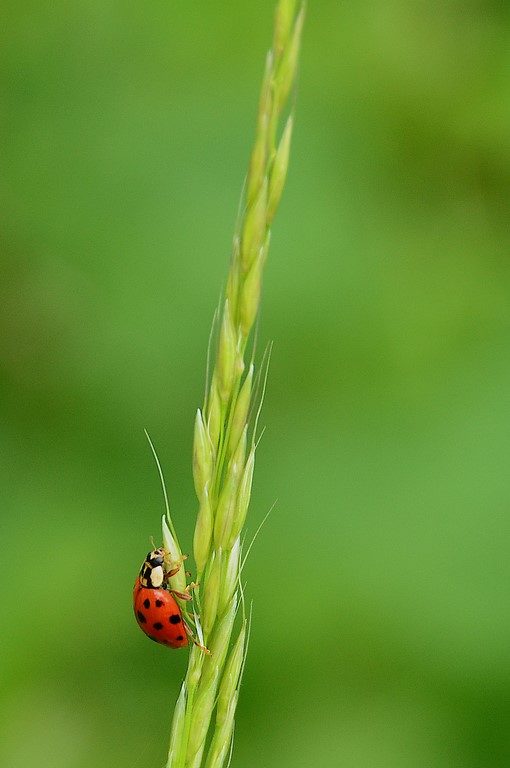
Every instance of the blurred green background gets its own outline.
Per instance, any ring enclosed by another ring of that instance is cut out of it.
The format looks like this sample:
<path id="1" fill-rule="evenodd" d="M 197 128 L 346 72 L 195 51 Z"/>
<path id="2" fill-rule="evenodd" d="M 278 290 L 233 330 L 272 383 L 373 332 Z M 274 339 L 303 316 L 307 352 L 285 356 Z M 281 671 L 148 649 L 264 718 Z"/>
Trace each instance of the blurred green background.
<path id="1" fill-rule="evenodd" d="M 510 10 L 506 2 L 312 2 L 308 5 L 290 174 L 268 261 L 260 336 L 274 345 L 250 523 L 252 533 L 275 498 L 278 504 L 253 549 L 246 575 L 255 621 L 238 718 L 234 767 L 481 768 L 510 765 L 509 463 L 510 459 L 510 281 L 508 207 L 510 188 Z M 9 1 L 3 11 L 3 222 L 0 297 L 2 541 L 3 562 L 0 765 L 10 768 L 161 767 L 173 704 L 187 656 L 147 642 L 131 615 L 131 586 L 152 534 L 158 540 L 163 499 L 143 428 L 149 429 L 164 465 L 176 524 L 188 552 L 196 509 L 190 467 L 193 417 L 202 397 L 206 346 L 212 316 L 226 272 L 238 199 L 252 140 L 263 58 L 271 40 L 273 2 L 25 2 Z"/>

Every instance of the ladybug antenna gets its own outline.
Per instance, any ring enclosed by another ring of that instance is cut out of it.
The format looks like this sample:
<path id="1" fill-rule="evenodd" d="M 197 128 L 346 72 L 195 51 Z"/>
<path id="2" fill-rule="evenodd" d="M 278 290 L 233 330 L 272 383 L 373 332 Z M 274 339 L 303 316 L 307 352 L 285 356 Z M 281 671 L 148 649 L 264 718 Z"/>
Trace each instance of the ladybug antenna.
<path id="1" fill-rule="evenodd" d="M 153 536 L 151 535 L 149 540 L 153 551 L 154 549 L 155 551 L 156 547 L 155 542 Z"/>

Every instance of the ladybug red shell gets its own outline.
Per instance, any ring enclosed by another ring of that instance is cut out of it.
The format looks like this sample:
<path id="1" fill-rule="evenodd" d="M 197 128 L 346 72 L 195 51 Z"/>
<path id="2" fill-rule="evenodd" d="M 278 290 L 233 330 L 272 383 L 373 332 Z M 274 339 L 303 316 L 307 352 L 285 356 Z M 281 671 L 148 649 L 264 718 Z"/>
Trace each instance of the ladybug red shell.
<path id="1" fill-rule="evenodd" d="M 148 637 L 156 642 L 174 648 L 184 647 L 188 645 L 188 633 L 180 609 L 174 597 L 164 586 L 165 578 L 164 565 L 165 551 L 161 548 L 152 551 L 148 554 L 141 568 L 140 573 L 135 582 L 133 593 L 133 603 L 135 616 L 138 624 L 142 630 Z"/>

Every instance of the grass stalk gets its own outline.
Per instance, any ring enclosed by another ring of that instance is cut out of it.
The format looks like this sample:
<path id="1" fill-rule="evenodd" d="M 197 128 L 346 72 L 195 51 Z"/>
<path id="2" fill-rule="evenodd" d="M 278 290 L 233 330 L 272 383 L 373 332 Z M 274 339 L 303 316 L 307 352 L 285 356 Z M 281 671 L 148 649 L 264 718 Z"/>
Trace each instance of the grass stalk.
<path id="1" fill-rule="evenodd" d="M 211 650 L 209 656 L 196 646 L 191 646 L 187 671 L 174 711 L 167 768 L 224 768 L 231 756 L 235 717 L 247 645 L 247 625 L 240 579 L 242 556 L 241 538 L 249 506 L 257 445 L 257 423 L 265 381 L 260 396 L 253 360 L 247 364 L 247 349 L 259 309 L 263 273 L 270 242 L 270 228 L 285 185 L 293 123 L 293 117 L 284 113 L 295 82 L 305 7 L 296 8 L 296 0 L 279 0 L 276 10 L 273 46 L 267 56 L 258 110 L 256 132 L 226 286 L 218 321 L 219 337 L 209 380 L 209 363 L 203 407 L 197 411 L 194 430 L 193 475 L 199 506 L 193 545 L 199 588 L 195 597 L 201 620 L 194 616 L 199 639 Z M 169 518 L 163 525 L 164 544 L 176 560 L 181 555 L 172 523 Z M 230 644 L 239 605 L 244 609 L 232 648 Z"/>

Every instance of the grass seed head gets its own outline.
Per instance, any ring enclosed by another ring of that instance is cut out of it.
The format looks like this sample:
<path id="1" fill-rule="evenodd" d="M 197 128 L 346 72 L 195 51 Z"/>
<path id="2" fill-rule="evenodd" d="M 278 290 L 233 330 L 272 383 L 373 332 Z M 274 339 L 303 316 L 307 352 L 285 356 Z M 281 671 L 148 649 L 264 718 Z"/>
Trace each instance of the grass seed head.
<path id="1" fill-rule="evenodd" d="M 281 197 L 286 176 L 293 118 L 288 119 L 282 132 L 280 126 L 287 99 L 294 86 L 303 21 L 303 8 L 297 13 L 297 0 L 277 0 L 273 49 L 268 53 L 258 109 L 256 136 L 251 156 L 244 197 L 244 209 L 240 211 L 222 312 L 215 364 L 209 380 L 209 357 L 206 378 L 209 382 L 203 412 L 198 411 L 195 426 L 193 470 L 196 490 L 200 503 L 194 540 L 194 554 L 200 574 L 199 606 L 201 618 L 195 613 L 196 632 L 200 643 L 205 644 L 202 625 L 211 655 L 206 655 L 196 646 L 191 647 L 186 681 L 176 707 L 171 749 L 167 768 L 203 768 L 205 743 L 210 744 L 205 768 L 224 768 L 231 752 L 234 721 L 247 644 L 247 626 L 245 616 L 237 639 L 229 652 L 230 640 L 240 600 L 244 601 L 239 575 L 244 563 L 241 559 L 241 537 L 251 497 L 257 428 L 266 380 L 264 375 L 259 408 L 252 409 L 254 372 L 252 364 L 243 382 L 244 358 L 259 308 L 263 269 L 269 246 L 270 226 Z M 176 539 L 164 525 L 165 545 L 174 558 L 181 556 Z M 252 444 L 247 448 L 248 423 Z M 215 706 L 216 718 L 209 733 Z M 184 579 L 184 568 L 178 576 Z"/>

